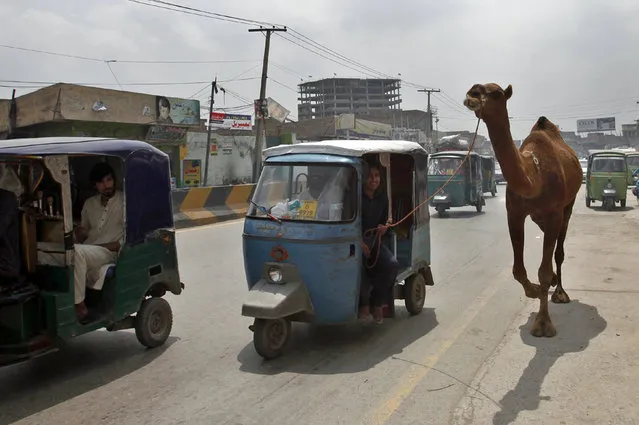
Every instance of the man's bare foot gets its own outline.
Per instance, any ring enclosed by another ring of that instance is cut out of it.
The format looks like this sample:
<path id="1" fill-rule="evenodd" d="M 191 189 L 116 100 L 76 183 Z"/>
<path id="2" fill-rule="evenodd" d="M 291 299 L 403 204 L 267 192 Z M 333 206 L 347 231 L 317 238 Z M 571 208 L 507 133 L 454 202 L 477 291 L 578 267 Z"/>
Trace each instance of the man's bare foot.
<path id="1" fill-rule="evenodd" d="M 88 314 L 88 310 L 84 302 L 82 302 L 78 304 L 75 304 L 75 310 L 78 320 L 81 320 L 85 318 Z"/>
<path id="2" fill-rule="evenodd" d="M 368 306 L 361 306 L 359 310 L 359 313 L 358 318 L 361 320 L 369 320 L 371 317 L 370 307 Z"/>
<path id="3" fill-rule="evenodd" d="M 381 307 L 373 307 L 373 317 L 376 323 L 381 324 L 383 321 L 383 307 L 379 306 Z"/>

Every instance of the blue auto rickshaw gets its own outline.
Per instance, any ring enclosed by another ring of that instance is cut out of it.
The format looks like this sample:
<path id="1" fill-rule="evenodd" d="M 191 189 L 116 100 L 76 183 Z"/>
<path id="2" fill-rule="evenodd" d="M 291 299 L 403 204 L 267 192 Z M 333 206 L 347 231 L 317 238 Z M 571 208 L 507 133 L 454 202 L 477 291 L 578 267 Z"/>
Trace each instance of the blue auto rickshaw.
<path id="1" fill-rule="evenodd" d="M 171 307 L 163 296 L 168 292 L 178 295 L 185 289 L 179 277 L 173 218 L 169 156 L 145 142 L 102 138 L 58 137 L 48 138 L 4 140 L 0 145 L 0 165 L 10 170 L 15 182 L 11 196 L 16 196 L 15 208 L 4 217 L 19 225 L 4 230 L 10 231 L 20 253 L 18 274 L 0 275 L 0 365 L 23 361 L 57 350 L 72 338 L 104 328 L 111 331 L 133 328 L 140 343 L 151 349 L 165 343 L 171 332 L 173 320 Z M 123 243 L 113 264 L 102 265 L 103 283 L 99 290 L 87 288 L 85 303 L 95 314 L 86 322 L 79 321 L 74 310 L 74 228 L 80 223 L 83 203 L 96 192 L 89 178 L 90 169 L 98 162 L 107 162 L 115 171 L 115 187 L 123 192 L 125 231 Z"/>
<path id="2" fill-rule="evenodd" d="M 482 168 L 481 157 L 477 152 L 456 151 L 448 150 L 434 153 L 429 156 L 428 178 L 429 194 L 434 195 L 430 201 L 430 205 L 435 208 L 440 217 L 445 217 L 448 209 L 470 205 L 475 207 L 479 214 L 485 204 L 482 176 Z"/>
<path id="3" fill-rule="evenodd" d="M 385 169 L 382 180 L 389 200 L 389 213 L 395 224 L 426 200 L 428 154 L 418 143 L 403 141 L 356 140 L 339 140 L 275 146 L 264 151 L 265 162 L 244 222 L 243 239 L 244 264 L 249 293 L 242 307 L 242 315 L 255 318 L 252 327 L 255 349 L 263 358 L 270 359 L 280 356 L 291 335 L 291 321 L 319 324 L 336 324 L 357 320 L 360 285 L 365 274 L 361 243 L 363 239 L 360 219 L 365 163 L 372 160 L 380 162 Z M 430 261 L 430 219 L 428 206 L 424 205 L 393 229 L 385 242 L 395 255 L 401 267 L 392 292 L 388 294 L 385 317 L 394 317 L 394 299 L 403 299 L 410 314 L 418 314 L 422 311 L 427 285 L 434 285 Z"/>

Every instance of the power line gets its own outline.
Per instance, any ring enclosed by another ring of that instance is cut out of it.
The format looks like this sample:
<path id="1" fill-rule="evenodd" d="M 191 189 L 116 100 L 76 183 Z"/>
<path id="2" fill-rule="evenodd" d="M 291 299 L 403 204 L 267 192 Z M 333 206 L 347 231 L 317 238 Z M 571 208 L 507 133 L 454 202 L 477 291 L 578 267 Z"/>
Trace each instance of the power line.
<path id="1" fill-rule="evenodd" d="M 237 23 L 248 25 L 259 25 L 274 26 L 278 24 L 275 24 L 263 21 L 259 21 L 237 17 L 229 15 L 206 11 L 204 10 L 186 6 L 175 3 L 159 0 L 144 0 L 151 3 L 161 4 L 166 6 L 170 6 L 178 9 L 207 14 L 211 16 L 220 20 L 225 20 Z"/>
<path id="2" fill-rule="evenodd" d="M 289 86 L 276 80 L 271 77 L 267 77 L 269 80 L 277 84 L 294 92 L 297 93 L 297 91 L 296 89 Z"/>
<path id="3" fill-rule="evenodd" d="M 233 63 L 250 63 L 261 62 L 258 60 L 218 60 L 210 61 L 188 60 L 139 60 L 103 59 L 83 56 L 64 53 L 28 48 L 10 45 L 0 44 L 0 48 L 4 48 L 29 52 L 49 55 L 96 62 L 105 62 L 123 64 L 210 64 Z"/>
<path id="4" fill-rule="evenodd" d="M 286 40 L 315 54 L 326 59 L 371 77 L 378 78 L 381 76 L 387 78 L 396 79 L 395 78 L 362 64 L 323 45 L 297 31 L 289 28 L 292 38 L 282 37 Z M 165 9 L 176 12 L 192 14 L 213 19 L 219 19 L 241 24 L 250 25 L 283 26 L 278 24 L 236 17 L 185 6 L 175 3 L 158 0 L 146 0 L 147 4 L 138 0 L 128 0 L 132 2 Z M 330 58 L 295 41 L 296 40 L 300 41 L 336 58 L 338 60 Z M 407 86 L 417 88 L 424 88 L 428 89 L 429 87 L 401 79 Z M 357 66 L 356 69 L 349 65 Z"/>
<path id="5" fill-rule="evenodd" d="M 183 85 L 195 85 L 208 84 L 210 87 L 210 82 L 202 81 L 191 81 L 189 82 L 146 82 L 124 83 L 119 84 L 107 83 L 84 83 L 76 82 L 67 84 L 83 85 L 92 86 L 92 85 L 107 86 L 121 85 L 122 86 L 160 86 Z M 8 80 L 0 79 L 0 83 L 30 84 L 36 84 L 44 86 L 56 84 L 61 82 L 41 81 Z M 240 78 L 232 80 L 221 80 L 217 83 L 228 83 L 238 81 L 258 80 L 261 77 L 248 77 L 246 78 Z"/>

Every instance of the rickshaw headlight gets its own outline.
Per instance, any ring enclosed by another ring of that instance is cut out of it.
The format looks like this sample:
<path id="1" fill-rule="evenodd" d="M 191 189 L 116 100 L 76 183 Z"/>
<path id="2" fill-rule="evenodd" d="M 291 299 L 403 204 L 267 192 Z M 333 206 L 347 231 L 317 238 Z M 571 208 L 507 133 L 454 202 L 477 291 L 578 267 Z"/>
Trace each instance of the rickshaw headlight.
<path id="1" fill-rule="evenodd" d="M 268 269 L 268 274 L 269 280 L 273 283 L 282 283 L 282 278 L 283 278 L 281 269 L 277 267 L 272 267 Z"/>

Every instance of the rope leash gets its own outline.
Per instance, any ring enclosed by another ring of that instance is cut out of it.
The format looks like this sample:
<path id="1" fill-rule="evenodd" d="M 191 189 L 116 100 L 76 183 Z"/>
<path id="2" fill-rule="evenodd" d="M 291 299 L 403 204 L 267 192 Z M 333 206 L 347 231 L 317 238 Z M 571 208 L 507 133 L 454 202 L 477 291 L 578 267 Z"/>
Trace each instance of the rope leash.
<path id="1" fill-rule="evenodd" d="M 476 127 L 472 141 L 463 160 L 447 181 L 436 191 L 425 200 L 404 216 L 402 219 L 395 223 L 390 223 L 383 227 L 386 229 L 397 226 L 403 222 L 416 212 L 420 208 L 425 205 L 446 187 L 458 173 L 459 171 L 469 158 L 475 143 L 481 119 L 478 118 Z M 365 266 L 369 269 L 375 267 L 378 261 L 381 249 L 382 239 L 383 235 L 379 227 L 366 230 L 364 233 L 364 239 L 367 239 L 373 235 L 375 235 L 375 239 L 372 246 L 368 248 L 370 253 L 376 246 L 380 246 L 377 250 L 374 262 L 370 266 L 368 257 L 365 262 Z"/>

